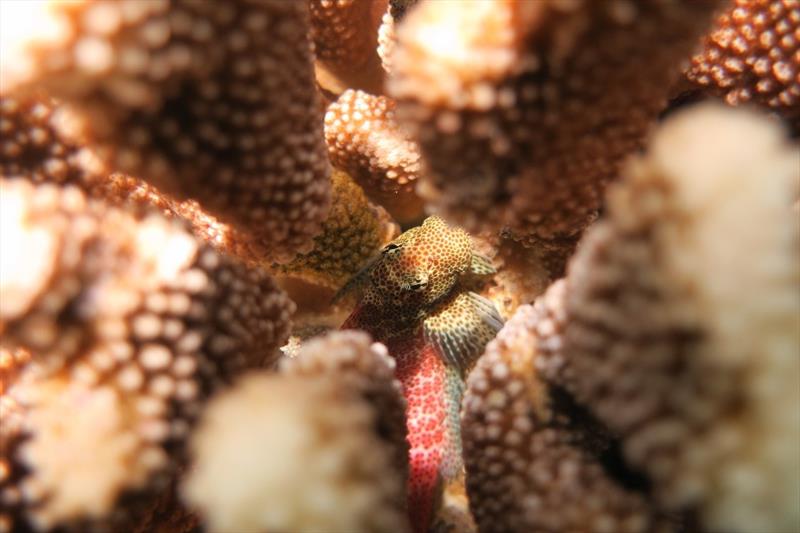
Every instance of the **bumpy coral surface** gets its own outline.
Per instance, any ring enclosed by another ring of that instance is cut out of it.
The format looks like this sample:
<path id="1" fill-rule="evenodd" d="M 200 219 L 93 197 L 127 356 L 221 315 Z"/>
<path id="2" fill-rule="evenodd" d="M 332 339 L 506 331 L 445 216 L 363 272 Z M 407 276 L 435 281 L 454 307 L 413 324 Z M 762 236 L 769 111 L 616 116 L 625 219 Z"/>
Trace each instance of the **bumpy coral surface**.
<path id="1" fill-rule="evenodd" d="M 380 58 L 382 67 L 387 73 L 391 74 L 392 70 L 392 56 L 396 47 L 397 42 L 396 27 L 405 17 L 410 8 L 417 4 L 420 0 L 389 0 L 389 4 L 388 8 L 381 18 L 381 24 L 378 30 L 378 46 L 377 51 Z"/>
<path id="2" fill-rule="evenodd" d="M 640 494 L 623 488 L 604 468 L 600 459 L 603 439 L 591 434 L 591 425 L 574 425 L 575 416 L 542 380 L 534 366 L 538 353 L 538 345 L 533 326 L 540 320 L 539 311 L 528 305 L 520 307 L 495 340 L 491 342 L 468 379 L 462 424 L 468 490 L 471 507 L 480 532 L 571 531 L 641 532 L 666 530 L 667 525 Z"/>
<path id="3" fill-rule="evenodd" d="M 386 0 L 308 0 L 311 14 L 311 34 L 315 47 L 315 53 L 318 64 L 317 78 L 328 89 L 338 93 L 345 87 L 354 87 L 377 93 L 382 91 L 383 77 L 377 50 L 378 26 L 382 12 L 386 9 L 387 4 Z"/>
<path id="4" fill-rule="evenodd" d="M 401 223 L 408 223 L 419 219 L 423 213 L 423 203 L 415 191 L 416 181 L 420 171 L 418 147 L 404 135 L 395 121 L 394 112 L 395 102 L 386 96 L 377 96 L 361 91 L 347 90 L 328 109 L 325 116 L 325 135 L 331 161 L 335 165 L 348 171 L 364 189 L 372 200 L 382 205 Z"/>
<path id="5" fill-rule="evenodd" d="M 664 104 L 670 82 L 679 74 L 679 62 L 690 50 L 710 14 L 713 3 L 693 0 L 632 2 L 516 2 L 509 0 L 471 2 L 467 10 L 461 2 L 427 2 L 413 8 L 401 28 L 388 90 L 398 101 L 397 116 L 420 146 L 427 174 L 418 189 L 439 213 L 473 228 L 510 227 L 514 236 L 541 249 L 543 254 L 563 256 L 571 250 L 578 235 L 593 219 L 601 203 L 603 186 L 615 176 L 622 158 L 639 147 L 644 133 Z"/>
<path id="6" fill-rule="evenodd" d="M 375 255 L 381 247 L 397 236 L 399 229 L 383 208 L 372 205 L 366 197 L 363 190 L 344 172 L 335 169 L 332 175 L 332 206 L 328 216 L 323 224 L 323 232 L 314 239 L 314 247 L 310 252 L 299 255 L 289 263 L 278 268 L 283 273 L 301 278 L 311 283 L 322 285 L 337 290 Z"/>
<path id="7" fill-rule="evenodd" d="M 22 348 L 8 348 L 0 345 L 0 529 L 3 533 L 10 532 L 15 523 L 21 521 L 21 507 L 19 503 L 22 497 L 18 484 L 25 471 L 13 458 L 23 437 L 23 425 L 26 412 L 25 407 L 8 391 L 31 360 L 30 352 Z"/>
<path id="8" fill-rule="evenodd" d="M 109 1 L 96 0 L 82 3 L 18 3 L 15 14 L 30 14 L 40 7 L 50 12 L 44 19 L 61 29 L 41 39 L 38 31 L 20 35 L 16 41 L 26 52 L 3 66 L 4 91 L 23 91 L 33 83 L 68 103 L 77 118 L 61 130 L 62 134 L 95 147 L 98 155 L 116 169 L 146 179 L 179 199 L 197 199 L 209 213 L 248 236 L 250 257 L 287 261 L 295 252 L 308 250 L 326 215 L 329 201 L 329 171 L 311 62 L 307 7 L 303 2 L 196 2 L 185 0 L 173 2 Z M 26 76 L 15 76 L 16 70 L 25 70 Z"/>
<path id="9" fill-rule="evenodd" d="M 590 232 L 571 265 L 565 290 L 541 333 L 547 340 L 543 368 L 623 438 L 626 458 L 651 478 L 656 496 L 670 508 L 695 506 L 710 530 L 751 531 L 789 531 L 800 526 L 800 455 L 800 420 L 796 417 L 800 393 L 800 334 L 798 330 L 800 277 L 800 229 L 791 207 L 800 187 L 800 151 L 787 143 L 777 125 L 758 115 L 713 107 L 695 108 L 667 122 L 655 137 L 646 155 L 631 163 L 622 182 L 609 196 L 609 217 Z"/>
<path id="10" fill-rule="evenodd" d="M 713 29 L 705 39 L 702 51 L 695 56 L 686 74 L 689 80 L 712 93 L 722 96 L 728 104 L 737 105 L 755 102 L 768 106 L 789 120 L 796 130 L 800 132 L 800 3 L 796 0 L 735 0 L 717 17 Z"/>
<path id="11" fill-rule="evenodd" d="M 212 531 L 352 531 L 379 532 L 408 530 L 402 502 L 402 477 L 393 470 L 394 449 L 375 433 L 376 420 L 380 415 L 359 393 L 338 381 L 337 376 L 278 376 L 262 374 L 247 376 L 231 391 L 213 400 L 193 441 L 196 466 L 189 477 L 185 489 L 186 497 L 203 512 Z"/>
<path id="12" fill-rule="evenodd" d="M 104 176 L 106 170 L 103 165 L 89 149 L 63 138 L 58 131 L 58 122 L 70 119 L 55 112 L 57 108 L 50 99 L 41 95 L 24 98 L 0 97 L 0 134 L 3 138 L 0 142 L 0 176 L 25 176 L 36 182 L 52 182 L 66 184 L 76 184 L 89 189 L 97 179 Z"/>
<path id="13" fill-rule="evenodd" d="M 76 187 L 36 186 L 19 179 L 0 182 L 0 247 L 0 327 L 4 345 L 26 347 L 35 357 L 35 365 L 9 378 L 7 395 L 26 409 L 24 430 L 28 438 L 8 461 L 21 463 L 28 472 L 18 483 L 21 504 L 36 527 L 108 518 L 122 493 L 163 483 L 204 398 L 242 370 L 267 364 L 278 356 L 277 348 L 286 341 L 293 305 L 263 271 L 248 268 L 197 242 L 183 226 L 155 214 L 135 215 L 86 198 Z"/>

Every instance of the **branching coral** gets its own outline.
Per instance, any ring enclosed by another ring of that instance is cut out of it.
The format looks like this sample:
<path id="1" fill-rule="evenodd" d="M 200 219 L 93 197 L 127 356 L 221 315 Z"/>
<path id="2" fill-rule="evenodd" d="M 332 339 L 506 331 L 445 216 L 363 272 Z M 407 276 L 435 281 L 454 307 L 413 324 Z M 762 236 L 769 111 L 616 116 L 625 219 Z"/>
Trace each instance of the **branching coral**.
<path id="1" fill-rule="evenodd" d="M 381 16 L 387 5 L 386 0 L 308 0 L 310 6 L 311 22 L 311 35 L 314 43 L 317 62 L 318 78 L 325 87 L 338 93 L 344 88 L 350 87 L 367 90 L 378 95 L 382 90 L 383 76 L 377 51 L 378 26 Z"/>
<path id="2" fill-rule="evenodd" d="M 77 189 L 2 180 L 1 184 L 0 323 L 4 345 L 27 347 L 35 356 L 35 368 L 9 384 L 15 402 L 25 406 L 24 429 L 28 437 L 14 458 L 30 471 L 20 482 L 23 505 L 32 523 L 40 527 L 88 519 L 102 520 L 111 516 L 116 501 L 127 491 L 158 486 L 172 470 L 174 458 L 204 398 L 243 369 L 261 366 L 278 357 L 277 348 L 287 339 L 292 304 L 263 271 L 249 269 L 197 242 L 181 225 L 154 214 L 133 214 L 88 199 Z"/>
<path id="3" fill-rule="evenodd" d="M 48 1 L 31 4 L 24 2 L 8 2 L 3 5 L 3 71 L 2 92 L 33 82 L 67 94 L 86 97 L 93 93 L 125 106 L 136 108 L 158 107 L 163 101 L 165 83 L 172 85 L 183 76 L 201 76 L 224 60 L 225 52 L 221 50 L 202 50 L 203 46 L 222 36 L 223 25 L 232 16 L 210 6 L 195 5 L 182 1 L 176 7 L 163 0 L 124 0 L 120 2 L 90 0 L 67 3 Z M 203 28 L 193 29 L 193 24 L 201 24 Z"/>
<path id="4" fill-rule="evenodd" d="M 345 172 L 334 170 L 332 177 L 332 206 L 328 216 L 323 224 L 323 232 L 314 239 L 314 247 L 310 252 L 299 255 L 289 263 L 279 268 L 280 272 L 303 279 L 311 283 L 337 290 L 387 243 L 398 235 L 400 229 L 392 221 L 384 209 L 370 204 L 363 191 Z"/>
<path id="5" fill-rule="evenodd" d="M 463 406 L 462 428 L 470 505 L 481 532 L 564 531 L 625 532 L 665 530 L 668 525 L 641 495 L 624 488 L 606 471 L 599 457 L 604 441 L 589 424 L 577 425 L 575 414 L 538 375 L 534 366 L 539 351 L 533 327 L 539 320 L 539 311 L 524 304 L 490 344 L 470 376 Z"/>
<path id="6" fill-rule="evenodd" d="M 513 236 L 551 255 L 569 253 L 582 229 L 592 221 L 601 203 L 603 185 L 615 176 L 621 159 L 639 147 L 644 133 L 664 104 L 670 82 L 679 74 L 678 66 L 707 22 L 714 2 L 695 1 L 599 2 L 516 2 L 509 0 L 472 1 L 468 10 L 459 2 L 426 2 L 412 9 L 398 33 L 399 41 L 388 89 L 398 101 L 397 117 L 419 143 L 427 173 L 419 190 L 437 211 L 472 228 L 509 226 Z"/>
<path id="7" fill-rule="evenodd" d="M 111 173 L 89 147 L 66 138 L 60 132 L 62 125 L 75 119 L 71 112 L 43 94 L 39 93 L 20 98 L 12 97 L 0 97 L 0 130 L 4 135 L 0 157 L 0 175 L 30 180 L 34 182 L 76 186 L 93 198 L 98 198 L 112 204 L 146 212 L 157 209 L 167 216 L 184 218 L 189 221 L 197 235 L 221 249 L 239 255 L 247 255 L 242 249 L 242 240 L 229 225 L 222 224 L 206 213 L 193 200 L 177 201 L 140 179 L 118 173 Z"/>
<path id="8" fill-rule="evenodd" d="M 394 114 L 395 103 L 389 97 L 375 96 L 361 91 L 347 90 L 328 109 L 325 116 L 325 135 L 331 161 L 336 166 L 347 170 L 364 189 L 370 199 L 382 205 L 401 223 L 408 223 L 419 219 L 423 213 L 423 203 L 414 190 L 419 172 L 419 155 L 417 146 L 404 135 L 395 121 Z"/>
<path id="9" fill-rule="evenodd" d="M 734 105 L 757 102 L 772 108 L 791 122 L 796 131 L 800 131 L 800 3 L 796 0 L 736 0 L 718 16 L 712 30 L 705 39 L 702 51 L 695 56 L 686 74 L 690 81 L 709 92 L 722 96 L 727 103 Z"/>
<path id="10" fill-rule="evenodd" d="M 196 465 L 185 486 L 186 498 L 203 511 L 212 530 L 219 531 L 406 531 L 402 476 L 398 468 L 398 439 L 404 443 L 403 400 L 387 354 L 370 345 L 369 337 L 361 333 L 345 332 L 310 341 L 300 354 L 283 366 L 283 376 L 251 375 L 212 403 L 193 441 Z M 389 427 L 402 433 L 387 433 Z"/>
<path id="11" fill-rule="evenodd" d="M 602 533 L 683 529 L 730 532 L 800 530 L 800 301 L 800 148 L 777 129 L 781 118 L 800 133 L 800 5 L 797 0 L 232 0 L 0 0 L 0 531 L 282 531 L 588 531 Z M 725 99 L 726 106 L 682 109 L 705 96 Z M 660 120 L 663 124 L 645 153 L 646 133 Z M 259 370 L 226 393 L 223 389 L 251 368 Z"/>
<path id="12" fill-rule="evenodd" d="M 326 214 L 329 200 L 329 169 L 319 119 L 319 104 L 313 80 L 306 5 L 301 2 L 196 2 L 185 0 L 173 2 L 109 1 L 96 0 L 79 3 L 50 2 L 43 7 L 51 11 L 47 19 L 64 30 L 54 39 L 40 41 L 37 31 L 16 36 L 25 52 L 2 68 L 7 90 L 25 91 L 29 86 L 43 87 L 69 105 L 76 118 L 59 133 L 93 148 L 112 168 L 144 178 L 178 199 L 196 198 L 207 212 L 247 236 L 249 258 L 286 261 L 299 251 L 307 251 Z M 26 15 L 44 5 L 18 2 L 16 10 Z M 26 76 L 14 76 L 15 70 L 26 70 Z"/>
<path id="13" fill-rule="evenodd" d="M 712 530 L 747 531 L 793 530 L 800 526 L 800 455 L 800 421 L 796 415 L 800 397 L 800 301 L 796 298 L 800 287 L 800 229 L 791 207 L 800 185 L 800 151 L 783 139 L 783 132 L 768 120 L 753 114 L 710 106 L 693 109 L 667 122 L 654 138 L 647 155 L 630 163 L 623 182 L 609 193 L 608 218 L 591 230 L 572 262 L 563 295 L 551 298 L 549 317 L 538 334 L 543 337 L 542 368 L 553 380 L 563 384 L 623 439 L 626 459 L 650 477 L 657 497 L 671 508 L 697 507 L 705 526 Z"/>

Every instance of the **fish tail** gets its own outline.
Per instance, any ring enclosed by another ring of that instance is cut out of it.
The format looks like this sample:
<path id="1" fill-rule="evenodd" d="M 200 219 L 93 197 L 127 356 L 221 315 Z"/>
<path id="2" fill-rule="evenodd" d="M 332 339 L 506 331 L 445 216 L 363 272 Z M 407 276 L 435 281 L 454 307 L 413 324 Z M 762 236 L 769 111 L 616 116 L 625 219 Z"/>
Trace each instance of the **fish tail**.
<path id="1" fill-rule="evenodd" d="M 436 450 L 413 448 L 410 451 L 409 477 L 407 486 L 409 517 L 413 533 L 427 533 L 432 522 L 434 513 L 441 497 L 442 482 L 440 472 L 440 458 Z"/>

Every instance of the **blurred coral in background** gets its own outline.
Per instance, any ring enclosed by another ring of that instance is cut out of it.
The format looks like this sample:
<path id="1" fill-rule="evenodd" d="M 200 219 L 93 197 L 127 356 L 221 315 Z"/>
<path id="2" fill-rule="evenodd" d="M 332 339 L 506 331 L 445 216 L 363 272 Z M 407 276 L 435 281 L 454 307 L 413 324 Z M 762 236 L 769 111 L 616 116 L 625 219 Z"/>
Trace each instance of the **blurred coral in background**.
<path id="1" fill-rule="evenodd" d="M 793 533 L 800 527 L 800 0 L 0 0 L 0 532 L 92 531 L 177 532 L 670 532 Z"/>

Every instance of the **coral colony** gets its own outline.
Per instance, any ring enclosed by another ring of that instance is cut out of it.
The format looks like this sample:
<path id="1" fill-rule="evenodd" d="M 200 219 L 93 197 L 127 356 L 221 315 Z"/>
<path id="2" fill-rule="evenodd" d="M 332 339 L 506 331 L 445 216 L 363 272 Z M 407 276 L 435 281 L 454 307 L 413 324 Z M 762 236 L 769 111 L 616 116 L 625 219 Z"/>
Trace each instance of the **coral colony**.
<path id="1" fill-rule="evenodd" d="M 491 533 L 794 533 L 800 526 L 800 0 L 1 0 L 0 5 L 0 532 Z"/>

